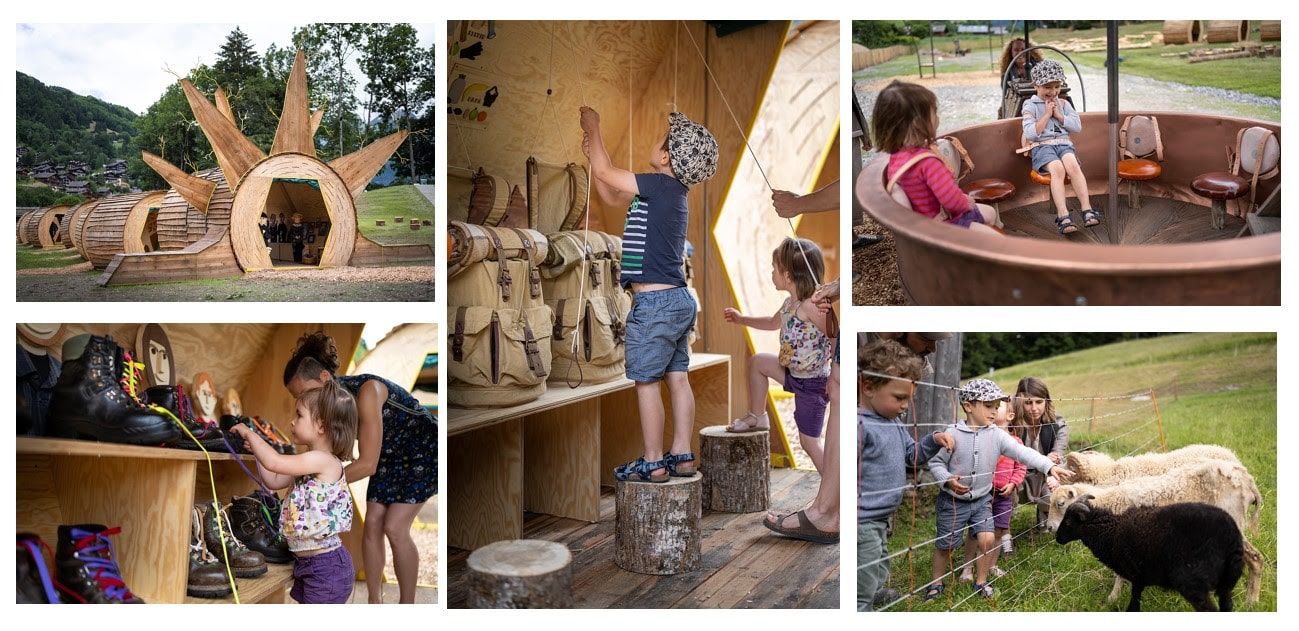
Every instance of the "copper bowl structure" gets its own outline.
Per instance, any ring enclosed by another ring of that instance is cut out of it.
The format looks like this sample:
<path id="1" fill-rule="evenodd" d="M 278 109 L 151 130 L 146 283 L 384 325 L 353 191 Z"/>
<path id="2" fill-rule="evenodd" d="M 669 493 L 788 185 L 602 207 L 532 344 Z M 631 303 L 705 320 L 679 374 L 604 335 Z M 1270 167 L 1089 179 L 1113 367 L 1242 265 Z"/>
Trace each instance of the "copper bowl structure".
<path id="1" fill-rule="evenodd" d="M 884 190 L 885 159 L 874 159 L 860 174 L 853 190 L 862 206 L 895 237 L 900 280 L 908 302 L 921 305 L 1279 305 L 1281 297 L 1281 234 L 1243 235 L 1244 219 L 1229 215 L 1224 229 L 1211 228 L 1210 201 L 1195 194 L 1188 184 L 1201 173 L 1225 170 L 1227 149 L 1234 149 L 1238 130 L 1252 126 L 1266 127 L 1280 137 L 1280 125 L 1236 118 L 1163 112 L 1124 112 L 1119 117 L 1142 113 L 1157 116 L 1165 149 L 1162 176 L 1144 183 L 1141 208 L 1128 208 L 1127 194 L 1119 195 L 1116 208 L 1109 208 L 1109 127 L 1105 113 L 1082 113 L 1083 132 L 1072 136 L 1088 182 L 1092 205 L 1103 212 L 1102 225 L 1065 236 L 1055 233 L 1048 189 L 1029 180 L 1030 160 L 1016 152 L 1022 138 L 1019 118 L 963 128 L 951 134 L 962 142 L 975 165 L 972 178 L 998 177 L 1014 184 L 1017 193 L 999 204 L 1007 235 L 986 234 L 932 221 L 897 204 Z M 1259 181 L 1255 198 L 1260 203 L 1280 185 L 1281 177 Z M 1078 203 L 1069 190 L 1071 213 L 1079 227 Z"/>

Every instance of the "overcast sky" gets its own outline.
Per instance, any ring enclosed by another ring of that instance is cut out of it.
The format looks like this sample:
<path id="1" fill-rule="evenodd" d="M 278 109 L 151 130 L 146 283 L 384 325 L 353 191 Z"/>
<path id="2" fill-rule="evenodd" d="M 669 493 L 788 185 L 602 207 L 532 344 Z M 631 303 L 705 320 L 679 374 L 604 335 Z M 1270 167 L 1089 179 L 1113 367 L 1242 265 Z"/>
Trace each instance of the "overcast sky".
<path id="1" fill-rule="evenodd" d="M 229 23 L 221 24 L 97 24 L 17 23 L 15 69 L 48 85 L 62 87 L 79 94 L 94 96 L 110 103 L 122 105 L 141 115 L 161 96 L 167 86 L 201 63 L 212 64 L 227 36 L 238 25 L 261 56 L 272 42 L 282 48 L 290 45 L 292 28 L 303 24 Z M 416 24 L 421 46 L 426 48 L 433 44 L 434 30 L 432 24 Z M 363 80 L 357 70 L 358 84 Z"/>

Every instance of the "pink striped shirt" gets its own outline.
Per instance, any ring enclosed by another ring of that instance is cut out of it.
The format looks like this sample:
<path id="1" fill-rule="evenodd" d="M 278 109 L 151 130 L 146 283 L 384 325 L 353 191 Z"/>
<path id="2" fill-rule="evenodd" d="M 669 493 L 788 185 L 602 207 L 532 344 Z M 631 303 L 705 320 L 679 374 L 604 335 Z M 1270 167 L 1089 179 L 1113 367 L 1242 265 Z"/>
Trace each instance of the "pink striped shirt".
<path id="1" fill-rule="evenodd" d="M 969 197 L 959 189 L 954 177 L 941 159 L 935 157 L 921 160 L 908 169 L 898 181 L 910 201 L 914 211 L 931 218 L 937 217 L 942 209 L 947 209 L 950 218 L 947 222 L 952 223 L 963 214 L 975 208 Z M 886 174 L 890 179 L 898 168 L 917 154 L 927 150 L 924 146 L 907 146 L 890 155 Z"/>

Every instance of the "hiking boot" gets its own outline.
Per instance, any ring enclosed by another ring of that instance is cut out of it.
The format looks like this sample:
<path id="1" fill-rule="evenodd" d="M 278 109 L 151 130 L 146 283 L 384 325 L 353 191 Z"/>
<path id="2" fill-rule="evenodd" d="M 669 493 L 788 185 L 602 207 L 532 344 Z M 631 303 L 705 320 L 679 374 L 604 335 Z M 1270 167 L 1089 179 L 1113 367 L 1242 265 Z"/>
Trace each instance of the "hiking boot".
<path id="1" fill-rule="evenodd" d="M 874 595 L 872 601 L 873 608 L 878 609 L 883 606 L 898 600 L 902 596 L 898 590 L 889 587 L 885 587 L 878 590 Z"/>
<path id="2" fill-rule="evenodd" d="M 235 576 L 241 578 L 250 578 L 265 574 L 268 569 L 263 555 L 248 548 L 235 537 L 228 517 L 223 509 L 213 503 L 197 504 L 195 508 L 201 513 L 203 528 L 203 535 L 208 551 L 222 563 L 227 565 Z"/>
<path id="3" fill-rule="evenodd" d="M 59 525 L 56 560 L 58 582 L 63 585 L 73 602 L 93 604 L 143 604 L 143 600 L 133 594 L 126 585 L 119 569 L 110 536 L 120 533 L 120 527 L 109 528 L 99 524 Z"/>
<path id="4" fill-rule="evenodd" d="M 208 551 L 204 541 L 202 512 L 198 504 L 191 509 L 192 523 L 189 545 L 189 567 L 187 587 L 187 595 L 202 598 L 219 598 L 231 594 L 233 590 L 228 580 L 224 565 Z"/>
<path id="5" fill-rule="evenodd" d="M 289 455 L 296 454 L 296 446 L 290 441 L 271 424 L 263 421 L 258 417 L 223 415 L 220 420 L 220 429 L 229 434 L 232 427 L 237 424 L 242 424 L 252 429 L 255 434 L 260 437 L 279 453 Z M 242 450 L 242 445 L 238 448 Z"/>
<path id="6" fill-rule="evenodd" d="M 17 568 L 16 581 L 17 603 L 61 603 L 60 596 L 54 585 L 45 554 L 50 551 L 48 545 L 35 534 L 18 532 L 16 562 Z"/>
<path id="7" fill-rule="evenodd" d="M 157 445 L 176 440 L 181 430 L 166 416 L 148 409 L 124 390 L 117 377 L 120 366 L 119 349 L 111 338 L 82 334 L 64 342 L 62 372 L 54 388 L 49 411 L 48 432 L 50 436 L 69 438 L 88 438 L 99 441 L 142 445 Z"/>
<path id="8" fill-rule="evenodd" d="M 293 557 L 279 530 L 278 524 L 279 514 L 279 501 L 264 498 L 259 492 L 252 495 L 234 498 L 227 511 L 232 532 L 239 541 L 252 550 L 262 554 L 267 563 L 292 563 Z"/>
<path id="9" fill-rule="evenodd" d="M 189 433 L 182 432 L 176 442 L 166 446 L 198 450 L 200 443 L 204 449 L 209 450 L 227 451 L 225 437 L 216 423 L 198 421 L 194 414 L 188 398 L 180 386 L 161 385 L 148 388 L 143 394 L 142 402 L 165 408 L 175 416 Z"/>

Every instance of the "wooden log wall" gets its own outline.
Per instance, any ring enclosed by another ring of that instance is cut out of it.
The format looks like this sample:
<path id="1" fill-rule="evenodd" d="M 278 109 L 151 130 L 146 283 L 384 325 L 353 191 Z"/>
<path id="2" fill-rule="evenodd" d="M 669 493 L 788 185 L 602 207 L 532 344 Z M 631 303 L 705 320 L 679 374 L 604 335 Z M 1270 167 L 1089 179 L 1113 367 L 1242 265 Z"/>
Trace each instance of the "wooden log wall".
<path id="1" fill-rule="evenodd" d="M 76 248 L 83 259 L 90 260 L 85 249 L 85 243 L 84 239 L 85 227 L 89 218 L 98 207 L 99 203 L 104 200 L 100 200 L 95 202 L 89 203 L 78 209 L 73 215 L 70 224 L 70 239 L 74 248 Z"/>
<path id="2" fill-rule="evenodd" d="M 1170 45 L 1194 43 L 1199 41 L 1201 34 L 1201 20 L 1165 20 L 1163 28 L 1163 40 L 1165 44 Z"/>
<path id="3" fill-rule="evenodd" d="M 127 235 L 126 230 L 130 218 L 141 213 L 147 214 L 149 207 L 159 205 L 165 196 L 163 190 L 114 196 L 101 201 L 94 212 L 90 214 L 86 221 L 83 236 L 85 256 L 97 269 L 104 269 L 116 254 L 125 252 L 128 240 L 138 242 L 140 235 Z M 143 227 L 143 221 L 135 222 L 135 226 L 138 230 Z M 142 246 L 138 246 L 139 251 L 143 251 Z"/>
<path id="4" fill-rule="evenodd" d="M 289 435 L 294 402 L 283 386 L 283 371 L 299 336 L 321 329 L 335 338 L 340 357 L 351 357 L 359 341 L 364 324 L 277 324 L 255 323 L 220 324 L 173 324 L 162 324 L 172 345 L 174 368 L 177 379 L 188 388 L 195 374 L 206 372 L 211 375 L 220 394 L 232 388 L 240 393 L 245 415 L 259 415 Z M 51 356 L 61 360 L 63 341 L 80 334 L 110 335 L 118 345 L 134 353 L 141 351 L 134 348 L 142 323 L 123 324 L 68 324 L 48 346 Z"/>
<path id="5" fill-rule="evenodd" d="M 74 217 L 80 213 L 84 213 L 91 207 L 98 203 L 98 200 L 91 200 L 77 205 L 65 213 L 61 221 L 60 230 L 60 243 L 66 248 L 74 247 L 72 226 Z"/>
<path id="6" fill-rule="evenodd" d="M 181 250 L 207 236 L 209 226 L 228 226 L 231 205 L 234 198 L 220 169 L 210 169 L 196 173 L 197 176 L 217 183 L 217 187 L 208 203 L 208 211 L 206 215 L 187 203 L 175 190 L 169 190 L 166 197 L 161 204 L 157 219 L 157 231 L 160 250 Z"/>

